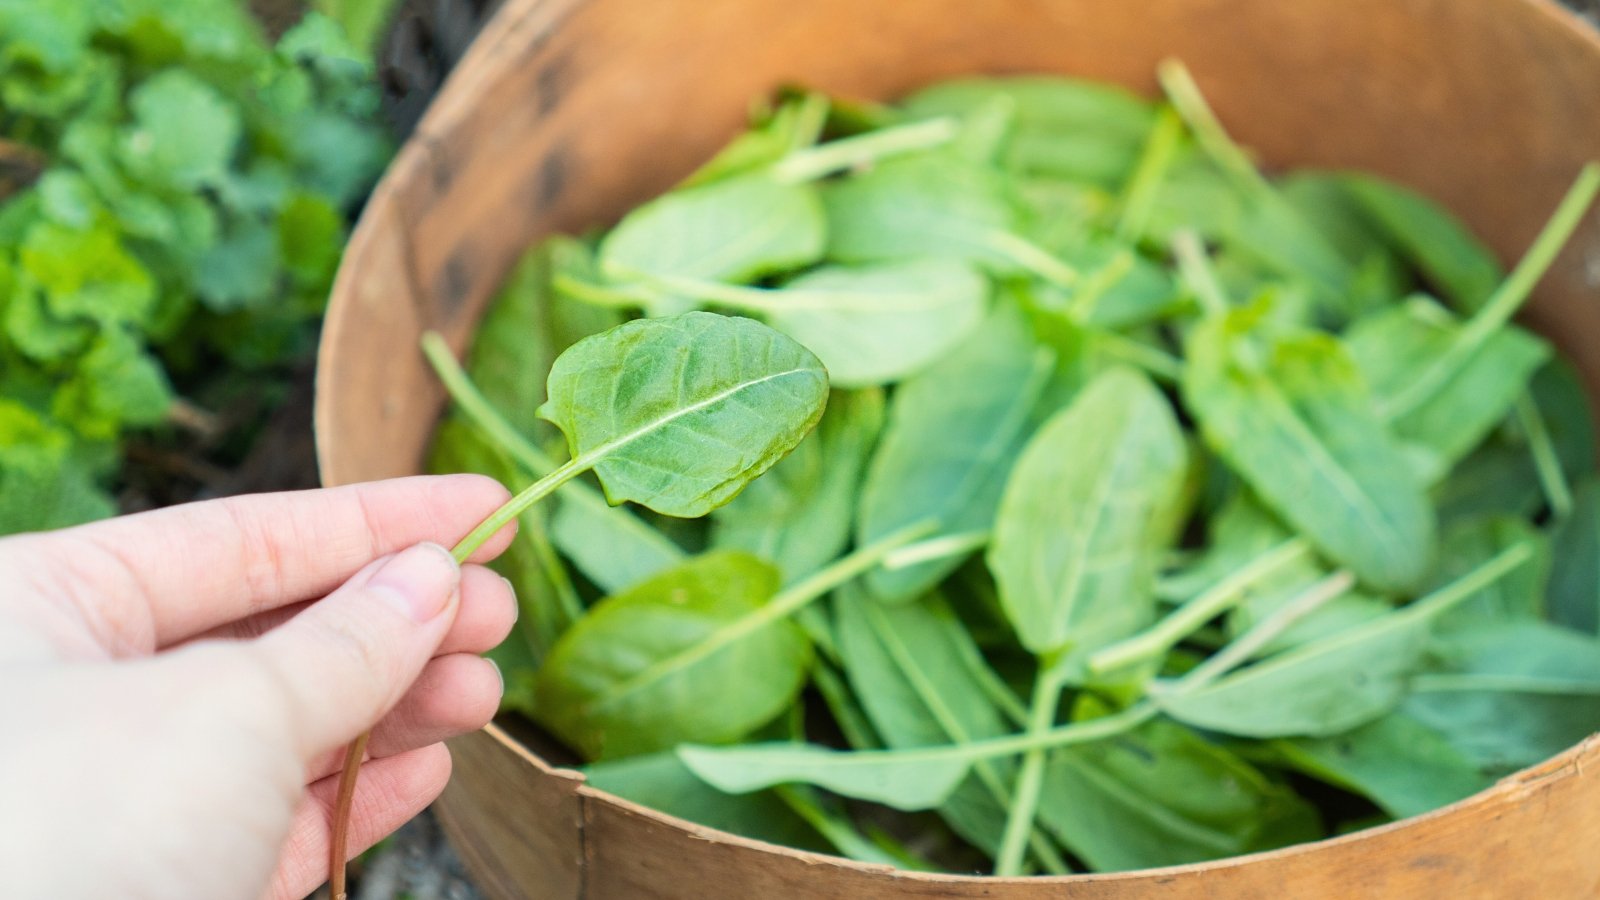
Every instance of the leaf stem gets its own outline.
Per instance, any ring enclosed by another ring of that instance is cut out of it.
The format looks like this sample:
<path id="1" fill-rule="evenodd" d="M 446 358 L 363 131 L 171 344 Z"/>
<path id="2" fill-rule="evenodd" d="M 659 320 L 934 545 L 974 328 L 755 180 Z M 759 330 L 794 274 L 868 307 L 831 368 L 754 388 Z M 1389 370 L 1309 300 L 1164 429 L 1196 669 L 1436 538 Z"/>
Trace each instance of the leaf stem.
<path id="1" fill-rule="evenodd" d="M 1350 572 L 1342 570 L 1312 584 L 1219 651 L 1174 682 L 1165 685 L 1164 689 L 1176 694 L 1198 690 L 1250 659 L 1288 628 L 1325 604 L 1347 593 L 1355 585 L 1355 578 Z"/>
<path id="2" fill-rule="evenodd" d="M 1302 538 L 1292 538 L 1256 557 L 1190 600 L 1149 629 L 1097 652 L 1089 658 L 1088 667 L 1091 672 L 1101 674 L 1160 657 L 1210 620 L 1232 608 L 1244 599 L 1248 588 L 1281 568 L 1310 554 L 1311 546 Z"/>
<path id="3" fill-rule="evenodd" d="M 958 135 L 959 123 L 953 117 L 942 117 L 869 132 L 794 151 L 774 164 L 771 171 L 776 181 L 786 184 L 804 183 L 886 158 L 911 152 L 932 149 L 948 143 Z"/>
<path id="4" fill-rule="evenodd" d="M 1577 679 L 1550 678 L 1541 676 L 1479 673 L 1440 673 L 1419 675 L 1411 680 L 1411 689 L 1416 692 L 1492 692 L 1566 696 L 1600 696 L 1600 682 Z"/>
<path id="5" fill-rule="evenodd" d="M 898 570 L 933 561 L 968 555 L 988 545 L 992 532 L 984 530 L 940 535 L 900 547 L 887 554 L 882 561 L 883 569 Z"/>
<path id="6" fill-rule="evenodd" d="M 1272 188 L 1248 154 L 1234 141 L 1218 118 L 1185 65 L 1177 59 L 1167 59 L 1158 65 L 1158 79 L 1178 115 L 1187 123 L 1203 149 L 1231 176 L 1248 190 L 1271 193 Z"/>
<path id="7" fill-rule="evenodd" d="M 1035 746 L 1024 753 L 996 860 L 995 875 L 1001 877 L 1020 875 L 1026 843 L 1032 832 L 1042 789 L 1046 750 Z M 1065 676 L 1053 655 L 1041 659 L 1030 708 L 1027 735 L 1038 735 L 1048 732 L 1053 724 Z"/>
<path id="8" fill-rule="evenodd" d="M 1161 110 L 1146 142 L 1136 166 L 1125 187 L 1115 233 L 1120 240 L 1133 241 L 1141 235 L 1146 227 L 1160 189 L 1173 162 L 1182 133 L 1182 120 L 1170 106 Z"/>
<path id="9" fill-rule="evenodd" d="M 332 817 L 329 851 L 330 894 L 333 900 L 346 900 L 346 872 L 350 813 L 360 768 L 371 732 L 367 731 L 361 734 L 348 746 L 340 777 Z"/>
<path id="10" fill-rule="evenodd" d="M 575 477 L 592 468 L 594 460 L 588 457 L 580 457 L 562 465 L 514 496 L 457 543 L 451 552 L 458 562 L 464 562 L 474 552 L 504 527 L 517 518 L 526 510 Z"/>
<path id="11" fill-rule="evenodd" d="M 1521 307 L 1579 225 L 1600 189 L 1600 163 L 1591 162 L 1584 167 L 1551 216 L 1512 272 L 1457 334 L 1447 349 L 1426 369 L 1379 409 L 1383 418 L 1391 421 L 1415 410 L 1432 398 L 1490 336 L 1506 325 Z"/>
<path id="12" fill-rule="evenodd" d="M 1047 282 L 1062 288 L 1069 288 L 1078 282 L 1080 275 L 1078 271 L 1041 246 L 1018 235 L 1004 231 L 994 231 L 985 235 L 983 243 L 997 253 Z"/>
<path id="13" fill-rule="evenodd" d="M 436 331 L 427 331 L 421 338 L 422 350 L 451 400 L 484 435 L 499 446 L 537 477 L 543 477 L 558 468 L 558 463 L 540 450 L 495 409 L 472 381 L 450 349 L 444 337 Z"/>
<path id="14" fill-rule="evenodd" d="M 1172 247 L 1182 280 L 1193 293 L 1208 317 L 1224 316 L 1230 307 L 1226 294 L 1218 280 L 1205 249 L 1198 236 L 1191 229 L 1181 229 L 1172 236 Z"/>
<path id="15" fill-rule="evenodd" d="M 1528 441 L 1528 445 L 1541 486 L 1545 494 L 1553 517 L 1557 520 L 1563 520 L 1571 513 L 1573 502 L 1572 492 L 1562 465 L 1542 415 L 1531 393 L 1525 392 L 1516 403 L 1516 415 Z"/>

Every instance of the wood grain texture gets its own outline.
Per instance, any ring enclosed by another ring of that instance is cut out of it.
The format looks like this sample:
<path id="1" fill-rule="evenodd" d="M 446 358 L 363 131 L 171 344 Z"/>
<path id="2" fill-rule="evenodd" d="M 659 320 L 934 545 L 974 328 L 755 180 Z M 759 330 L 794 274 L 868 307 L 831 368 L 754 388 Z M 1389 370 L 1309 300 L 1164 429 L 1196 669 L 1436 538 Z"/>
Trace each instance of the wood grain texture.
<path id="1" fill-rule="evenodd" d="M 750 99 L 790 80 L 857 97 L 891 98 L 928 82 L 966 73 L 1056 72 L 1113 80 L 1153 94 L 1155 64 L 1169 55 L 1185 59 L 1226 123 L 1269 164 L 1366 168 L 1411 184 L 1459 212 L 1508 262 L 1520 254 L 1582 163 L 1600 155 L 1600 40 L 1545 0 L 1007 0 L 873 3 L 856 0 L 510 0 L 448 84 L 369 206 L 340 274 L 324 335 L 316 412 L 323 478 L 330 485 L 417 471 L 442 398 L 414 347 L 423 327 L 439 327 L 460 347 L 497 284 L 525 246 L 551 232 L 601 226 L 679 179 L 739 129 Z M 560 900 L 742 900 L 746 898 L 1153 898 L 1554 898 L 1600 898 L 1600 740 L 1593 740 L 1448 809 L 1357 835 L 1224 862 L 1157 871 L 1016 881 L 910 875 L 766 845 L 674 820 L 583 786 L 577 774 L 552 769 L 501 730 L 455 741 L 458 766 L 441 815 L 490 896 Z M 1600 383 L 1600 221 L 1592 218 L 1541 288 L 1527 317 L 1578 362 L 1593 389 Z"/>

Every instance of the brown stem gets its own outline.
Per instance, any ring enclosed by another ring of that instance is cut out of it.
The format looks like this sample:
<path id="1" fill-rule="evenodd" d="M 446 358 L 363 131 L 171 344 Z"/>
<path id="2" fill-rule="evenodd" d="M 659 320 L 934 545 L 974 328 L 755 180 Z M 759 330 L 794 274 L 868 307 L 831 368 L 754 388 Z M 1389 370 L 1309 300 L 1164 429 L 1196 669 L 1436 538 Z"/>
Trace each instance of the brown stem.
<path id="1" fill-rule="evenodd" d="M 353 797 L 370 732 L 361 733 L 348 747 L 332 814 L 329 864 L 329 881 L 332 900 L 346 900 L 346 866 L 350 816 Z"/>

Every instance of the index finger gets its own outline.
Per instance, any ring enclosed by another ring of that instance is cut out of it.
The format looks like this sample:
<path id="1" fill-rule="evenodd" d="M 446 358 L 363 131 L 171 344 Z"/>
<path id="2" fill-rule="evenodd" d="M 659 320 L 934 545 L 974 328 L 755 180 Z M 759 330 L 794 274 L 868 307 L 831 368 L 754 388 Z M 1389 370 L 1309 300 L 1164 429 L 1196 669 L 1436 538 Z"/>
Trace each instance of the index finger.
<path id="1" fill-rule="evenodd" d="M 117 655 L 148 652 L 230 622 L 291 603 L 324 596 L 376 558 L 427 540 L 451 547 L 510 497 L 506 489 L 491 479 L 474 475 L 412 477 L 327 489 L 246 496 L 199 502 L 80 526 L 54 533 L 19 536 L 0 544 L 13 565 L 75 574 L 48 581 L 82 609 L 91 627 L 101 629 L 100 642 Z M 507 528 L 472 555 L 471 562 L 492 559 L 508 545 L 515 528 Z"/>

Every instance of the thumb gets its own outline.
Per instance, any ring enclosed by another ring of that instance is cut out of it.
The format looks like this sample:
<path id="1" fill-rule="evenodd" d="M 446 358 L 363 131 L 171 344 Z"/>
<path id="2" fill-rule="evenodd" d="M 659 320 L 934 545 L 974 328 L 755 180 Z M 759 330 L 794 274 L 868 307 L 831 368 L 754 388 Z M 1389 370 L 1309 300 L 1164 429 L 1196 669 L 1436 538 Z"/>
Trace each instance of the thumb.
<path id="1" fill-rule="evenodd" d="M 372 726 L 400 699 L 442 642 L 459 608 L 460 568 L 448 550 L 435 543 L 422 543 L 369 564 L 334 592 L 255 642 L 256 657 L 266 666 L 283 693 L 289 731 L 295 738 L 303 762 L 344 744 Z"/>

